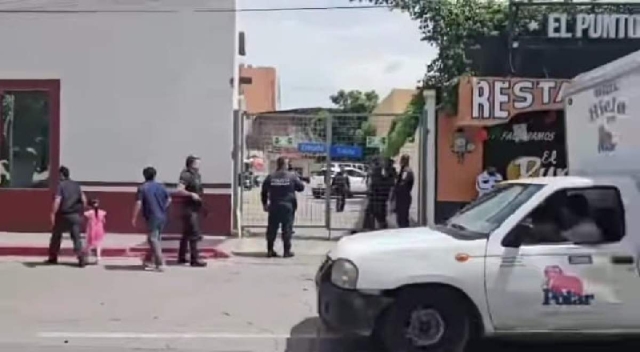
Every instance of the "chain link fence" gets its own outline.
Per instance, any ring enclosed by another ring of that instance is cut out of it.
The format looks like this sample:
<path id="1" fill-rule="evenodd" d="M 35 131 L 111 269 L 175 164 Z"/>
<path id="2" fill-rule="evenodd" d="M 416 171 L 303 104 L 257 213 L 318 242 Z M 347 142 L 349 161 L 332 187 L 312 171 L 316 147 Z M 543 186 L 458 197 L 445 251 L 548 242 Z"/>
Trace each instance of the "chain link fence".
<path id="1" fill-rule="evenodd" d="M 305 183 L 305 191 L 297 196 L 297 208 L 294 227 L 324 228 L 332 230 L 354 230 L 360 228 L 367 201 L 369 164 L 376 157 L 386 158 L 389 132 L 393 129 L 396 120 L 406 115 L 390 114 L 352 114 L 318 109 L 318 111 L 265 113 L 241 118 L 240 131 L 242 158 L 237 158 L 240 184 L 239 204 L 242 228 L 267 227 L 267 214 L 263 211 L 260 196 L 261 183 L 267 175 L 275 170 L 277 157 L 283 156 L 289 159 L 291 167 Z M 417 221 L 419 211 L 418 202 L 420 170 L 418 166 L 421 158 L 419 147 L 420 131 L 416 131 L 415 136 L 407 141 L 394 158 L 396 170 L 399 170 L 399 156 L 409 154 L 416 179 L 413 190 L 413 201 L 410 213 L 413 223 Z M 337 193 L 331 183 L 338 170 L 343 170 L 350 181 L 344 208 L 339 209 Z"/>

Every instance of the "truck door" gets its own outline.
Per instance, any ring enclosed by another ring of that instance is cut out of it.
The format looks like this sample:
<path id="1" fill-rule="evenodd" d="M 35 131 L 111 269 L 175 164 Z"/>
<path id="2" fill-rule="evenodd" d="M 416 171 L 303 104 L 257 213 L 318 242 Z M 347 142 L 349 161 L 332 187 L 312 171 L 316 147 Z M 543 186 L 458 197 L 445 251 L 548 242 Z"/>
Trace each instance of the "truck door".
<path id="1" fill-rule="evenodd" d="M 628 309 L 636 305 L 637 297 L 632 300 L 631 291 L 640 292 L 640 279 L 637 268 L 637 256 L 632 247 L 620 241 L 624 238 L 624 214 L 619 190 L 614 187 L 589 187 L 557 191 L 549 196 L 546 200 L 527 215 L 504 236 L 492 236 L 488 245 L 486 267 L 486 286 L 491 316 L 496 330 L 571 330 L 624 328 L 633 321 L 638 321 L 638 309 Z M 584 210 L 579 204 L 587 204 Z"/>

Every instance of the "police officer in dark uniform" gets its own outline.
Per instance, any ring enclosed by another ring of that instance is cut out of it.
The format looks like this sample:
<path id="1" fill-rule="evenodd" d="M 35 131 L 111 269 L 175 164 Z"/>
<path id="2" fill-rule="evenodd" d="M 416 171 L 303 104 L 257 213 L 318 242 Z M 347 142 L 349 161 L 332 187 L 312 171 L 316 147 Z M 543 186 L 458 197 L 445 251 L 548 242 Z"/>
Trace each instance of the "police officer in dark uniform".
<path id="1" fill-rule="evenodd" d="M 186 258 L 187 247 L 189 247 L 190 257 L 190 265 L 194 267 L 204 267 L 208 264 L 201 260 L 199 256 L 198 244 L 202 237 L 200 229 L 200 215 L 203 205 L 202 200 L 203 190 L 201 176 L 199 170 L 200 159 L 196 156 L 191 155 L 187 157 L 185 164 L 185 169 L 181 172 L 178 187 L 178 193 L 189 197 L 185 201 L 182 217 L 183 231 L 178 254 L 178 264 L 185 264 L 188 262 Z"/>
<path id="2" fill-rule="evenodd" d="M 386 219 L 387 215 L 389 196 L 394 183 L 395 170 L 389 162 L 379 158 L 375 160 L 371 170 L 368 193 L 368 200 L 365 217 L 365 223 L 364 228 L 370 230 L 375 230 L 376 224 L 382 229 L 388 228 L 388 224 Z"/>
<path id="3" fill-rule="evenodd" d="M 267 242 L 267 257 L 276 257 L 278 256 L 274 249 L 274 245 L 278 230 L 281 226 L 284 252 L 284 257 L 293 257 L 293 253 L 291 250 L 291 241 L 294 211 L 294 206 L 296 201 L 295 192 L 302 192 L 304 189 L 304 185 L 295 173 L 288 171 L 285 158 L 279 157 L 277 160 L 277 170 L 265 178 L 262 186 L 261 199 L 264 209 L 268 214 L 268 223 L 266 236 Z"/>
<path id="4" fill-rule="evenodd" d="M 396 178 L 395 186 L 392 195 L 392 199 L 395 203 L 395 209 L 397 224 L 399 228 L 406 228 L 410 226 L 409 217 L 409 211 L 412 201 L 412 196 L 411 194 L 414 183 L 414 174 L 409 165 L 410 156 L 405 154 L 401 157 L 400 162 L 401 169 Z"/>
<path id="5" fill-rule="evenodd" d="M 337 196 L 336 207 L 336 212 L 343 212 L 346 204 L 346 200 L 347 194 L 350 189 L 350 182 L 348 176 L 345 171 L 344 168 L 340 168 L 339 172 L 335 176 L 332 181 L 332 188 L 334 188 Z"/>
<path id="6" fill-rule="evenodd" d="M 73 243 L 74 251 L 78 259 L 78 263 L 80 267 L 86 266 L 86 256 L 83 250 L 83 246 L 81 236 L 81 228 L 83 219 L 82 214 L 87 203 L 85 194 L 82 192 L 80 184 L 70 179 L 70 171 L 66 166 L 59 167 L 60 182 L 57 189 L 52 208 L 51 217 L 53 228 L 49 248 L 49 257 L 46 264 L 57 264 L 62 238 L 64 232 L 69 232 Z"/>

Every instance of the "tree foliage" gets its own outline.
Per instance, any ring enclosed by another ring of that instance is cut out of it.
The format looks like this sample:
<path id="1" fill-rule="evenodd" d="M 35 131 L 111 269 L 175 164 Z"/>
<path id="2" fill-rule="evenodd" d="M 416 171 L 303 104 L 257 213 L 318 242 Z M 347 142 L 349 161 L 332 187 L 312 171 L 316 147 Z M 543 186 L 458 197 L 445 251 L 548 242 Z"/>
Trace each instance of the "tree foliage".
<path id="1" fill-rule="evenodd" d="M 425 102 L 421 89 L 412 99 L 403 115 L 394 120 L 387 136 L 387 147 L 385 150 L 385 157 L 393 157 L 398 155 L 406 142 L 413 142 L 413 138 L 420 121 L 420 117 L 423 111 Z"/>
<path id="2" fill-rule="evenodd" d="M 337 107 L 348 113 L 359 113 L 366 114 L 372 112 L 378 104 L 379 98 L 378 94 L 374 91 L 363 92 L 358 90 L 352 90 L 350 91 L 340 90 L 335 94 L 330 96 L 331 102 Z"/>
<path id="3" fill-rule="evenodd" d="M 420 90 L 427 88 L 441 88 L 441 105 L 446 108 L 455 108 L 457 104 L 457 80 L 460 76 L 477 74 L 472 71 L 471 61 L 466 55 L 466 49 L 476 45 L 479 38 L 490 36 L 505 35 L 509 29 L 512 36 L 527 35 L 544 31 L 545 27 L 534 29 L 529 26 L 532 21 L 540 21 L 545 13 L 560 12 L 574 13 L 579 11 L 584 13 L 595 12 L 616 12 L 627 13 L 633 11 L 628 4 L 600 6 L 596 7 L 588 3 L 578 4 L 574 7 L 567 7 L 562 4 L 529 6 L 519 7 L 518 12 L 513 19 L 512 28 L 509 27 L 509 2 L 496 0 L 349 0 L 351 1 L 366 2 L 388 7 L 405 12 L 414 20 L 418 22 L 422 36 L 421 40 L 437 48 L 437 55 L 427 66 Z M 389 140 L 393 140 L 393 146 L 389 148 L 388 153 L 395 155 L 404 142 L 412 137 L 416 131 L 408 127 L 417 127 L 418 115 L 411 113 L 421 111 L 424 103 L 418 96 L 409 106 L 405 115 L 395 123 L 395 127 L 390 131 Z"/>
<path id="4" fill-rule="evenodd" d="M 427 87 L 440 87 L 448 84 L 462 75 L 471 73 L 468 59 L 465 54 L 465 49 L 474 44 L 474 40 L 482 36 L 497 34 L 506 31 L 508 24 L 508 2 L 493 0 L 359 0 L 357 1 L 389 6 L 403 11 L 409 14 L 411 18 L 419 23 L 419 28 L 422 34 L 422 40 L 436 47 L 438 51 L 435 59 L 428 64 L 423 84 Z"/>
<path id="5" fill-rule="evenodd" d="M 379 96 L 375 91 L 340 90 L 335 94 L 330 96 L 330 100 L 338 110 L 330 112 L 326 111 L 320 112 L 314 120 L 312 126 L 314 135 L 321 140 L 326 140 L 327 136 L 327 119 L 330 115 L 332 119 L 332 144 L 338 145 L 361 146 L 364 150 L 365 157 L 377 151 L 366 147 L 367 136 L 376 136 L 376 128 L 369 122 L 369 114 L 378 106 Z"/>

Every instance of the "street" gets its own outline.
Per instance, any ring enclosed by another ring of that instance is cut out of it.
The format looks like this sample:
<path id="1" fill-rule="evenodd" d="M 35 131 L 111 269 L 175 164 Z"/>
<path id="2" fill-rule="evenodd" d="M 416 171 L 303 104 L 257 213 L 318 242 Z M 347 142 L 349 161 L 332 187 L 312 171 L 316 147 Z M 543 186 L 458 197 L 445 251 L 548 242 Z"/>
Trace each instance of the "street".
<path id="1" fill-rule="evenodd" d="M 139 263 L 130 259 L 112 259 L 99 266 L 92 266 L 83 270 L 67 265 L 48 267 L 29 259 L 7 258 L 0 262 L 0 273 L 3 284 L 0 293 L 0 351 L 35 352 L 73 352 L 77 351 L 120 352 L 139 350 L 207 351 L 304 352 L 373 352 L 366 339 L 341 337 L 324 330 L 316 315 L 313 275 L 322 256 L 298 256 L 290 260 L 237 257 L 227 260 L 212 261 L 207 269 L 172 266 L 164 273 L 141 272 Z M 582 344 L 534 344 L 485 342 L 471 350 L 480 350 L 489 347 L 494 351 L 511 351 L 516 349 L 528 351 L 579 349 L 585 351 L 630 350 L 640 345 L 633 342 L 609 342 Z"/>

